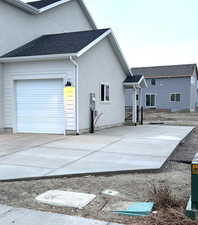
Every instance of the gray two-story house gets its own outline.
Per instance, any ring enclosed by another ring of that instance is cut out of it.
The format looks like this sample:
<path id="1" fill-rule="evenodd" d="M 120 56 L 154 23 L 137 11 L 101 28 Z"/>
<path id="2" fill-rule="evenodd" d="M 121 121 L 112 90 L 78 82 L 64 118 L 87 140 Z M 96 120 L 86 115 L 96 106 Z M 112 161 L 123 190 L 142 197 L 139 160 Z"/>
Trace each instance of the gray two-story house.
<path id="1" fill-rule="evenodd" d="M 150 67 L 132 68 L 132 73 L 135 75 L 142 75 L 146 78 L 147 87 L 142 89 L 142 104 L 145 109 L 152 109 L 169 110 L 173 112 L 186 110 L 192 112 L 196 110 L 197 104 L 197 76 L 198 76 L 196 64 L 187 64 L 185 65 L 180 65 L 162 66 Z M 125 100 L 128 107 L 132 106 L 131 97 L 131 90 L 126 90 L 126 95 Z M 139 97 L 137 95 L 137 100 Z"/>

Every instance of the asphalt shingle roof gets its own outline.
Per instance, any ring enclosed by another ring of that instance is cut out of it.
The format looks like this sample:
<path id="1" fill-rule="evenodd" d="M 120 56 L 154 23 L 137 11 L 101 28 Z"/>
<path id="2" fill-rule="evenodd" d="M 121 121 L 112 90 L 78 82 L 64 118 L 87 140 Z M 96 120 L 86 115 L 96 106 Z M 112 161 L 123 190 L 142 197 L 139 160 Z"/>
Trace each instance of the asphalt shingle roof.
<path id="1" fill-rule="evenodd" d="M 28 2 L 27 4 L 32 6 L 38 9 L 40 9 L 47 6 L 60 1 L 62 0 L 42 0 L 40 1 L 32 2 Z"/>
<path id="2" fill-rule="evenodd" d="M 138 75 L 134 76 L 127 76 L 127 77 L 124 82 L 125 83 L 138 83 L 142 77 L 142 75 Z"/>
<path id="3" fill-rule="evenodd" d="M 191 76 L 196 68 L 196 64 L 185 64 L 181 65 L 177 65 L 165 66 L 147 67 L 142 67 L 132 68 L 131 70 L 134 75 L 142 75 L 146 78 L 153 77 L 176 77 L 187 76 Z"/>
<path id="4" fill-rule="evenodd" d="M 45 55 L 62 54 L 77 53 L 84 48 L 103 34 L 110 29 L 101 29 L 99 30 L 95 30 L 76 32 L 69 33 L 55 34 L 45 35 L 38 38 L 2 56 L 0 58 L 15 57 L 38 56 Z"/>

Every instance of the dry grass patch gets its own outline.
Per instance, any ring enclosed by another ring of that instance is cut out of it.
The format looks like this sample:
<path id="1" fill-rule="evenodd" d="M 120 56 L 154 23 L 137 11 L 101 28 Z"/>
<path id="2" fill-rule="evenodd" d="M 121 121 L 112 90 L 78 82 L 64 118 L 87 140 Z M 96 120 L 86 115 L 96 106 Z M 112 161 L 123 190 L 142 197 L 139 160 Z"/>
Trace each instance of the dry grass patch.
<path id="1" fill-rule="evenodd" d="M 155 204 L 156 209 L 176 208 L 184 207 L 185 203 L 186 202 L 182 199 L 177 199 L 177 197 L 176 196 L 172 194 L 170 187 L 168 185 L 162 184 L 164 185 L 152 185 L 149 195 L 150 198 Z"/>
<path id="2" fill-rule="evenodd" d="M 184 215 L 184 211 L 183 208 L 169 208 L 165 209 L 160 209 L 156 215 L 153 215 L 141 222 L 142 225 L 198 225 L 198 221 L 194 221 L 188 218 Z"/>
<path id="3" fill-rule="evenodd" d="M 177 199 L 177 197 L 173 195 L 169 186 L 167 185 L 152 185 L 151 191 L 150 192 L 150 196 L 151 200 L 155 202 L 155 206 L 157 213 L 150 216 L 146 218 L 146 217 L 141 221 L 141 225 L 198 225 L 198 221 L 194 221 L 186 217 L 184 213 L 184 208 L 186 204 L 186 203 L 185 199 Z"/>

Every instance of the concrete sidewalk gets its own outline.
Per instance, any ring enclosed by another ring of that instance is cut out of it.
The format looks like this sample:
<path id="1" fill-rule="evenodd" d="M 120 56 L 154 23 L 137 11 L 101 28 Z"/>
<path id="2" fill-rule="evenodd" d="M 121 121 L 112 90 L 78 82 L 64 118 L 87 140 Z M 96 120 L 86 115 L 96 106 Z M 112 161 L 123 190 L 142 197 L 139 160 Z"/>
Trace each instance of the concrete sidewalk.
<path id="1" fill-rule="evenodd" d="M 148 125 L 135 127 L 126 126 L 99 131 L 94 134 L 88 134 L 77 136 L 56 136 L 36 135 L 30 136 L 21 134 L 13 135 L 0 135 L 0 180 L 11 180 L 29 178 L 49 177 L 53 176 L 74 175 L 120 172 L 155 170 L 159 170 L 163 165 L 179 143 L 192 131 L 193 127 L 169 126 L 154 126 Z"/>
<path id="2" fill-rule="evenodd" d="M 52 225 L 120 225 L 114 223 L 95 220 L 82 218 L 80 217 L 69 216 L 61 214 L 57 214 L 26 209 L 20 208 L 15 208 L 4 205 L 0 205 L 0 225 Z"/>

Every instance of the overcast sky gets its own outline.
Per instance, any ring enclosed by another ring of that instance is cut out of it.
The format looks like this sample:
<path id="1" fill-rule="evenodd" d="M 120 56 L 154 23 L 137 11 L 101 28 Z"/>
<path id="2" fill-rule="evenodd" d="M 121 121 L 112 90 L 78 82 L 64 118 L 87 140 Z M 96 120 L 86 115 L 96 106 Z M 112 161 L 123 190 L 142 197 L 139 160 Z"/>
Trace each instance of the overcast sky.
<path id="1" fill-rule="evenodd" d="M 98 27 L 101 28 L 111 27 L 115 34 L 125 56 L 128 62 L 131 67 L 140 66 L 149 66 L 175 64 L 192 63 L 197 63 L 198 55 L 198 31 L 197 27 L 198 23 L 198 15 L 197 11 L 198 7 L 198 0 L 84 0 L 94 19 Z"/>

